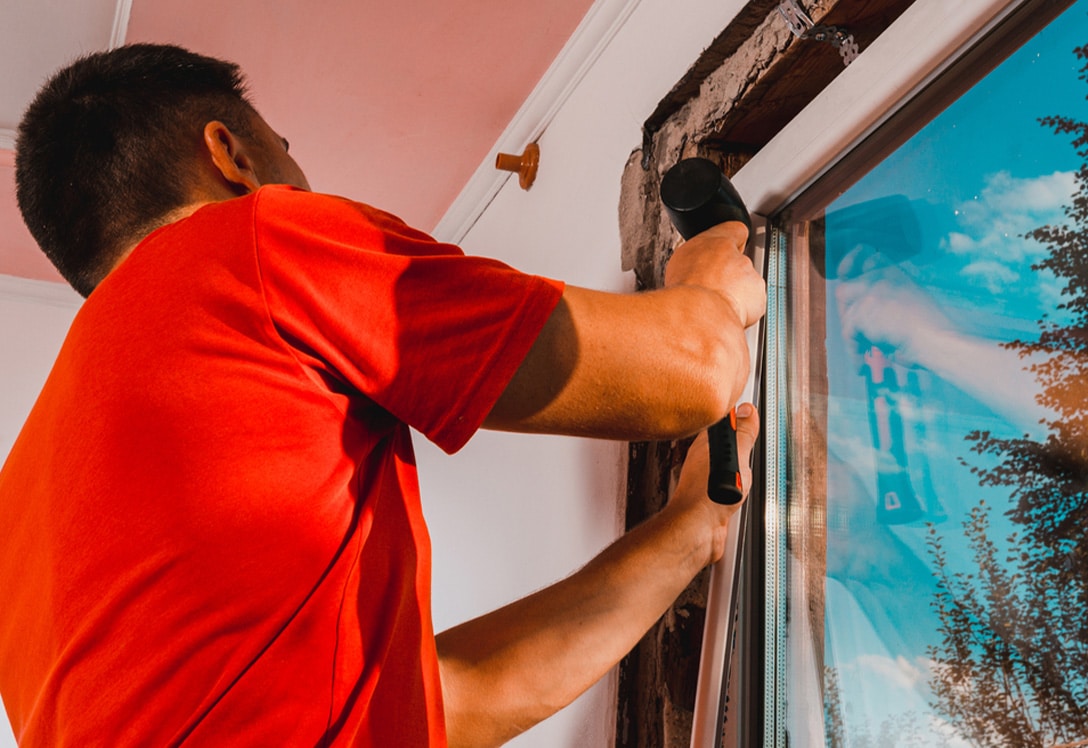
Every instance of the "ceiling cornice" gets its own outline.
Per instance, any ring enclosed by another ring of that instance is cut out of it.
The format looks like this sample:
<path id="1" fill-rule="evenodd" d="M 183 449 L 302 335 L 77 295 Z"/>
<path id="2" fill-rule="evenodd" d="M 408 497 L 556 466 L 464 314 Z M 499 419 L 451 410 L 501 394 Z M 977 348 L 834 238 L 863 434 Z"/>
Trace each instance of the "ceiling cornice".
<path id="1" fill-rule="evenodd" d="M 110 49 L 113 49 L 124 44 L 127 37 L 129 21 L 131 12 L 132 0 L 118 0 L 115 9 L 114 19 L 110 41 Z"/>

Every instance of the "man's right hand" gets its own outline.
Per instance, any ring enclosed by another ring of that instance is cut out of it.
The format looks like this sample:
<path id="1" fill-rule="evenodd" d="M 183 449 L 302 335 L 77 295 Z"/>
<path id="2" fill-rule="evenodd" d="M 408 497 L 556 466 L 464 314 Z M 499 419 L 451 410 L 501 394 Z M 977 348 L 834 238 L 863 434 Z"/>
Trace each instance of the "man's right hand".
<path id="1" fill-rule="evenodd" d="M 702 527 L 705 534 L 706 557 L 701 561 L 704 565 L 718 561 L 724 554 L 729 523 L 741 504 L 725 505 L 711 501 L 707 495 L 707 481 L 710 465 L 707 435 L 704 430 L 690 445 L 675 490 L 662 514 L 664 518 L 681 525 L 674 517 L 693 512 L 705 518 L 694 527 Z M 760 431 L 760 417 L 755 407 L 748 402 L 737 406 L 737 436 L 738 454 L 743 493 L 746 498 L 752 485 L 751 456 Z"/>
<path id="2" fill-rule="evenodd" d="M 764 316 L 766 306 L 766 290 L 764 281 L 751 262 L 743 253 L 748 237 L 748 228 L 740 221 L 731 221 L 713 227 L 693 237 L 676 248 L 666 267 L 665 286 L 682 285 L 700 286 L 717 292 L 732 303 L 744 329 L 750 326 Z"/>

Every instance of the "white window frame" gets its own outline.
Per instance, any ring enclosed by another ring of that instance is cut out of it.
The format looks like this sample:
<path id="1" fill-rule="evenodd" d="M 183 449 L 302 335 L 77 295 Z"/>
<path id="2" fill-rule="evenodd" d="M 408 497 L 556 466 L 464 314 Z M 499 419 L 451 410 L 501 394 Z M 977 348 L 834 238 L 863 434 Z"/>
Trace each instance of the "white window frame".
<path id="1" fill-rule="evenodd" d="M 731 179 L 751 210 L 765 216 L 773 215 L 812 183 L 948 68 L 958 56 L 1007 18 L 1025 0 L 917 0 L 850 65 L 841 72 L 830 85 L 769 142 Z"/>

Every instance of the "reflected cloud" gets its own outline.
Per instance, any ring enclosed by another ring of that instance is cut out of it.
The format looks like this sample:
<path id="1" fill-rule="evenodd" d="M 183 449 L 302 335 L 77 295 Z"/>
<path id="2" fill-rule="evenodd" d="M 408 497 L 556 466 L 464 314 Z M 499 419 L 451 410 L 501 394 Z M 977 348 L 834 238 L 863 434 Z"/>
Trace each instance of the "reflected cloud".
<path id="1" fill-rule="evenodd" d="M 1005 170 L 986 177 L 983 188 L 977 196 L 956 206 L 956 215 L 960 230 L 949 233 L 941 242 L 942 249 L 969 260 L 960 273 L 970 282 L 995 293 L 1003 291 L 1020 282 L 1025 274 L 1038 279 L 1038 274 L 1030 272 L 1030 264 L 1046 256 L 1046 247 L 1024 235 L 1040 226 L 1061 224 L 1067 221 L 1063 206 L 1070 204 L 1076 188 L 1076 174 L 1072 171 L 1063 171 L 1032 178 L 1017 178 Z"/>
<path id="2" fill-rule="evenodd" d="M 980 260 L 969 264 L 961 270 L 961 275 L 984 287 L 992 293 L 999 293 L 1019 281 L 1021 276 L 1007 265 L 990 260 Z"/>
<path id="3" fill-rule="evenodd" d="M 904 656 L 898 656 L 893 659 L 889 657 L 877 655 L 862 655 L 857 658 L 858 669 L 866 670 L 878 676 L 888 683 L 906 689 L 913 689 L 925 683 L 928 676 L 928 666 L 925 661 L 919 658 L 920 666 L 909 661 Z"/>

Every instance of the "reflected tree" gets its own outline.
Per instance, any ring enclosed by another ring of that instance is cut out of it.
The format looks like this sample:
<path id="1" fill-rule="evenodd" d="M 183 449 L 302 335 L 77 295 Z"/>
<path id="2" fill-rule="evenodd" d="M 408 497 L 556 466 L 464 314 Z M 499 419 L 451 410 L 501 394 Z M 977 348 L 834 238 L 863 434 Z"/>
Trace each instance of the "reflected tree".
<path id="1" fill-rule="evenodd" d="M 939 645 L 932 647 L 934 708 L 956 726 L 963 736 L 980 746 L 1029 746 L 1088 745 L 1088 545 L 1084 542 L 1088 524 L 1088 123 L 1054 115 L 1040 121 L 1059 135 L 1069 135 L 1081 161 L 1071 205 L 1065 206 L 1066 224 L 1039 228 L 1027 234 L 1047 247 L 1047 255 L 1032 269 L 1052 272 L 1063 286 L 1059 314 L 1040 321 L 1038 339 L 1013 341 L 1005 345 L 1027 361 L 1041 388 L 1037 400 L 1055 415 L 1044 422 L 1045 437 L 1006 439 L 982 430 L 968 435 L 972 451 L 990 460 L 991 467 L 971 467 L 981 485 L 1008 488 L 1013 503 L 1007 513 L 1016 531 L 1001 544 L 992 538 L 989 506 L 977 504 L 963 527 L 978 571 L 952 572 L 941 537 L 931 528 L 928 547 L 937 569 L 939 591 L 933 604 L 941 620 Z M 1080 78 L 1088 81 L 1087 46 L 1074 50 L 1082 64 Z"/>

